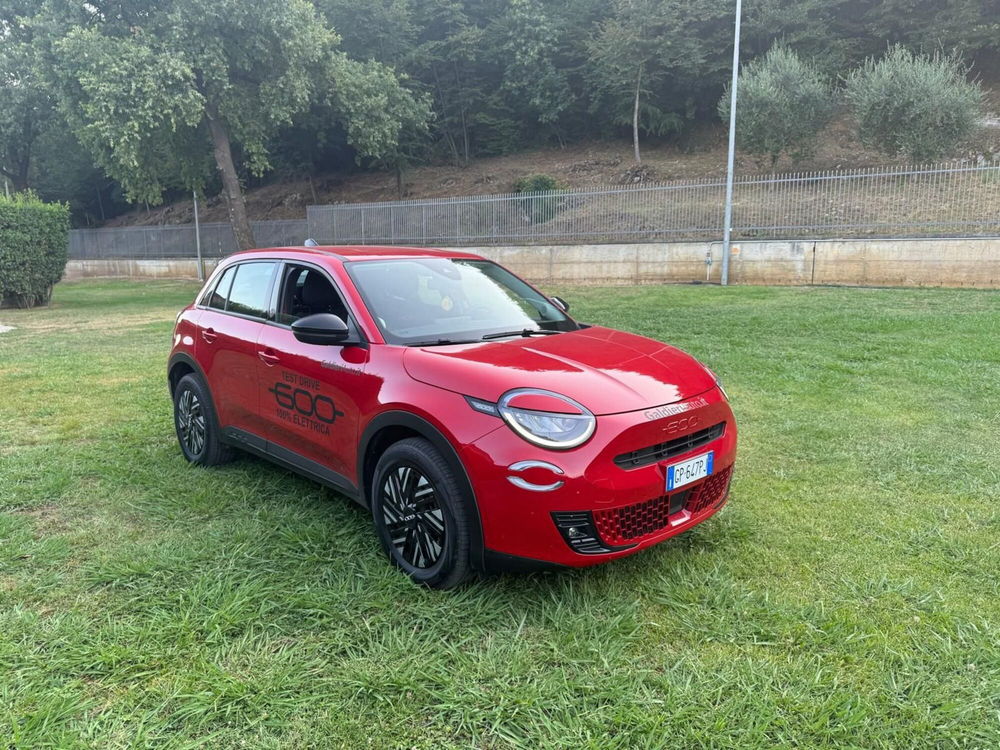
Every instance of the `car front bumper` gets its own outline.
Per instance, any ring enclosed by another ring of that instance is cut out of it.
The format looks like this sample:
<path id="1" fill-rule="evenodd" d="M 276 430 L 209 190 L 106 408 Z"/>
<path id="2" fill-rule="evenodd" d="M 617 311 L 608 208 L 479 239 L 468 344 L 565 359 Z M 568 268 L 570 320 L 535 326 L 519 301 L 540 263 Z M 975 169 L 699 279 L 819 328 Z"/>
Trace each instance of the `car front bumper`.
<path id="1" fill-rule="evenodd" d="M 721 391 L 714 389 L 696 397 L 664 407 L 598 417 L 596 433 L 584 446 L 565 452 L 547 450 L 528 443 L 503 425 L 463 449 L 462 460 L 468 470 L 479 507 L 487 558 L 531 561 L 576 567 L 589 566 L 637 552 L 683 532 L 708 519 L 725 504 L 735 459 L 737 431 L 734 417 Z M 713 474 L 671 492 L 666 491 L 666 467 L 712 450 Z M 722 425 L 720 435 L 709 431 Z"/>

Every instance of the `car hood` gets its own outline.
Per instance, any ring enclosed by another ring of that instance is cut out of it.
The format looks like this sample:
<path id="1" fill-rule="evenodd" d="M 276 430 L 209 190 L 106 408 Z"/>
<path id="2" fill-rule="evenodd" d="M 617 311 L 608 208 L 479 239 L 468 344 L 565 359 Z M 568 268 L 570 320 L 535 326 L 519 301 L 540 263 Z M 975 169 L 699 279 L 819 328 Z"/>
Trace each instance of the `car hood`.
<path id="1" fill-rule="evenodd" d="M 403 360 L 406 370 L 415 380 L 495 403 L 504 392 L 516 388 L 538 388 L 563 394 L 583 404 L 597 415 L 627 412 L 681 401 L 709 390 L 714 386 L 714 379 L 693 357 L 678 349 L 642 336 L 600 327 L 592 327 L 557 335 L 510 339 L 488 343 L 406 349 Z"/>

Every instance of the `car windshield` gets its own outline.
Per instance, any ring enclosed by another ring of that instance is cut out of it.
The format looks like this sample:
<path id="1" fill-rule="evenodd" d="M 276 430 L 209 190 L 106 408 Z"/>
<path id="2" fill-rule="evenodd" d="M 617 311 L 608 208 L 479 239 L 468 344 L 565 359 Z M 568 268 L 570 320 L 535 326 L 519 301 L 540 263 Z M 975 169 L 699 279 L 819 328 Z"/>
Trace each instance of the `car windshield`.
<path id="1" fill-rule="evenodd" d="M 550 301 L 523 281 L 496 264 L 482 260 L 439 258 L 409 258 L 361 261 L 346 264 L 352 278 L 388 343 L 408 345 L 479 341 L 484 336 L 507 333 L 518 335 L 526 331 L 544 331 L 555 332 L 575 330 L 579 327 Z"/>

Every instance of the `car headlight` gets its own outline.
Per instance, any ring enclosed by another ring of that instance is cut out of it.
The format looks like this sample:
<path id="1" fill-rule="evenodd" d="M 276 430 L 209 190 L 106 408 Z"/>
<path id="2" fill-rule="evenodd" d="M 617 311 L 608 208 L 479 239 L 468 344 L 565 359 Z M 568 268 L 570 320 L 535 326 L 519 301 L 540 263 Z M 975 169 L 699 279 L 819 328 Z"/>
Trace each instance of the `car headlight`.
<path id="1" fill-rule="evenodd" d="M 714 379 L 716 387 L 719 389 L 725 399 L 729 401 L 728 395 L 723 385 L 721 380 L 717 374 L 705 365 L 702 365 L 708 374 Z"/>
<path id="2" fill-rule="evenodd" d="M 538 446 L 555 450 L 567 450 L 581 445 L 592 436 L 596 428 L 596 418 L 586 407 L 570 398 L 553 392 L 536 389 L 524 388 L 507 391 L 496 405 L 500 415 L 512 430 L 525 440 Z"/>

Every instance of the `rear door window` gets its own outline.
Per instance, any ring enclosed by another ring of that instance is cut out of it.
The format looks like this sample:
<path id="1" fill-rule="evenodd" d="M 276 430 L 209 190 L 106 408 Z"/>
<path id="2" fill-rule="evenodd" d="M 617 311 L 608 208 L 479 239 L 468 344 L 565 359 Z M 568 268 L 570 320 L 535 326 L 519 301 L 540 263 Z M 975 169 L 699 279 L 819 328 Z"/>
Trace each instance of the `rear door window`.
<path id="1" fill-rule="evenodd" d="M 249 262 L 239 264 L 229 293 L 225 311 L 267 320 L 269 306 L 271 283 L 277 263 L 271 262 Z"/>

